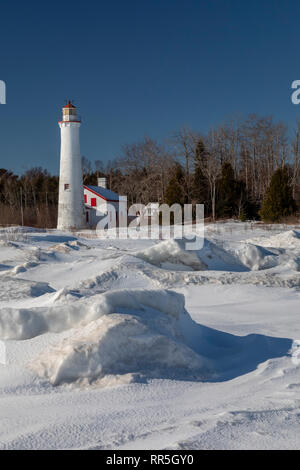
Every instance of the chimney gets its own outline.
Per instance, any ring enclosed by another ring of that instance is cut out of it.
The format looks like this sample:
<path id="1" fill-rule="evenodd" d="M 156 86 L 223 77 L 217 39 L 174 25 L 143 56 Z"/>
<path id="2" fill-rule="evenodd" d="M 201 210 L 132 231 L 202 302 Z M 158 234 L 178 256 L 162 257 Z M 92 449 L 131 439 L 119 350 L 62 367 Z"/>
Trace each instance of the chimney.
<path id="1" fill-rule="evenodd" d="M 102 178 L 98 178 L 98 187 L 106 188 L 107 187 L 106 182 L 106 178 L 104 177 Z"/>

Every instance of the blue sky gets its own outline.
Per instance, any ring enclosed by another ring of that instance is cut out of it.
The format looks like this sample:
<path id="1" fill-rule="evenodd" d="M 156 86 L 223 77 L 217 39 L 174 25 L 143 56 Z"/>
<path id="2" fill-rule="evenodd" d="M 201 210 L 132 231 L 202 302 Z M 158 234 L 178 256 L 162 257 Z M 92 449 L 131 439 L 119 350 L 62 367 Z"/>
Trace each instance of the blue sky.
<path id="1" fill-rule="evenodd" d="M 71 98 L 79 108 L 83 119 L 81 131 L 81 151 L 88 159 L 108 161 L 120 153 L 122 144 L 141 140 L 145 134 L 158 139 L 166 138 L 174 131 L 184 126 L 204 132 L 212 126 L 220 124 L 230 115 L 244 115 L 251 113 L 274 116 L 292 126 L 300 114 L 300 106 L 291 104 L 291 82 L 300 78 L 300 1 L 259 0 L 246 1 L 220 0 L 134 0 L 62 1 L 40 2 L 30 1 L 1 1 L 0 54 L 0 79 L 7 83 L 7 105 L 0 105 L 0 166 L 20 172 L 33 166 L 42 166 L 57 174 L 59 165 L 59 130 L 57 122 L 66 99 Z"/>

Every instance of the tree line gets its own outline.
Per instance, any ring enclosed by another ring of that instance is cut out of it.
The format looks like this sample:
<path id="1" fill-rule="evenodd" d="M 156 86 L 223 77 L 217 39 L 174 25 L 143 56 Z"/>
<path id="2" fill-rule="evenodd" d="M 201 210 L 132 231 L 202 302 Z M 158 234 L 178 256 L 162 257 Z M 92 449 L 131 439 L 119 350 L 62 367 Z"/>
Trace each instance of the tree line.
<path id="1" fill-rule="evenodd" d="M 296 123 L 295 129 L 290 129 L 281 122 L 275 121 L 273 117 L 263 117 L 251 115 L 244 119 L 230 119 L 224 124 L 210 130 L 205 134 L 186 127 L 174 133 L 161 142 L 145 136 L 140 142 L 123 145 L 120 154 L 112 161 L 105 163 L 100 160 L 91 163 L 87 157 L 82 158 L 84 183 L 96 185 L 98 177 L 106 177 L 109 188 L 121 195 L 127 195 L 128 204 L 155 202 L 171 204 L 203 203 L 205 207 L 205 216 L 212 219 L 234 217 L 244 220 L 260 218 L 267 221 L 276 221 L 295 215 L 300 202 L 300 121 Z M 0 169 L 0 224 L 19 224 L 49 227 L 55 227 L 56 223 L 58 196 L 58 177 L 50 175 L 48 171 L 41 168 L 32 168 L 19 177 L 8 170 Z"/>
<path id="2" fill-rule="evenodd" d="M 25 172 L 19 176 L 8 170 L 0 168 L 0 225 L 21 225 L 52 228 L 56 226 L 57 216 L 58 194 L 58 176 L 52 176 L 48 171 L 41 168 L 33 168 Z"/>

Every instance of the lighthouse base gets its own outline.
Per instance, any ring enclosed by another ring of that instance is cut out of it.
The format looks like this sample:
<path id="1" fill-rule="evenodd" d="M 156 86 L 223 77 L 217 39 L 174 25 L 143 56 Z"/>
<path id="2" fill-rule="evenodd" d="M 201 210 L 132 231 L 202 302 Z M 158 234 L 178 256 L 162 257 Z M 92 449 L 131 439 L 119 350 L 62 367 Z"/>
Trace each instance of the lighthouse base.
<path id="1" fill-rule="evenodd" d="M 58 209 L 58 217 L 57 228 L 58 230 L 67 231 L 79 230 L 83 229 L 87 227 L 85 215 L 85 211 L 83 207 L 81 211 L 75 210 L 64 204 L 59 204 Z"/>

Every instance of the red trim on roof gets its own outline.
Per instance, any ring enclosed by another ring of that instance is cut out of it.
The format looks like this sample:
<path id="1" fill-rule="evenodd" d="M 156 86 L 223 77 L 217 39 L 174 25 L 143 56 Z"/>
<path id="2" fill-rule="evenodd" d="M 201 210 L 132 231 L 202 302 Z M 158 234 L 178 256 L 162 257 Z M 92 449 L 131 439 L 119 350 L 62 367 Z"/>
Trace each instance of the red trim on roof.
<path id="1" fill-rule="evenodd" d="M 70 101 L 70 99 L 67 104 L 68 105 L 66 105 L 62 108 L 76 108 Z"/>
<path id="2" fill-rule="evenodd" d="M 101 198 L 107 201 L 108 202 L 113 202 L 115 203 L 120 201 L 118 200 L 111 200 L 107 199 L 103 196 L 91 189 L 84 185 L 83 185 L 85 189 L 91 192 Z"/>

